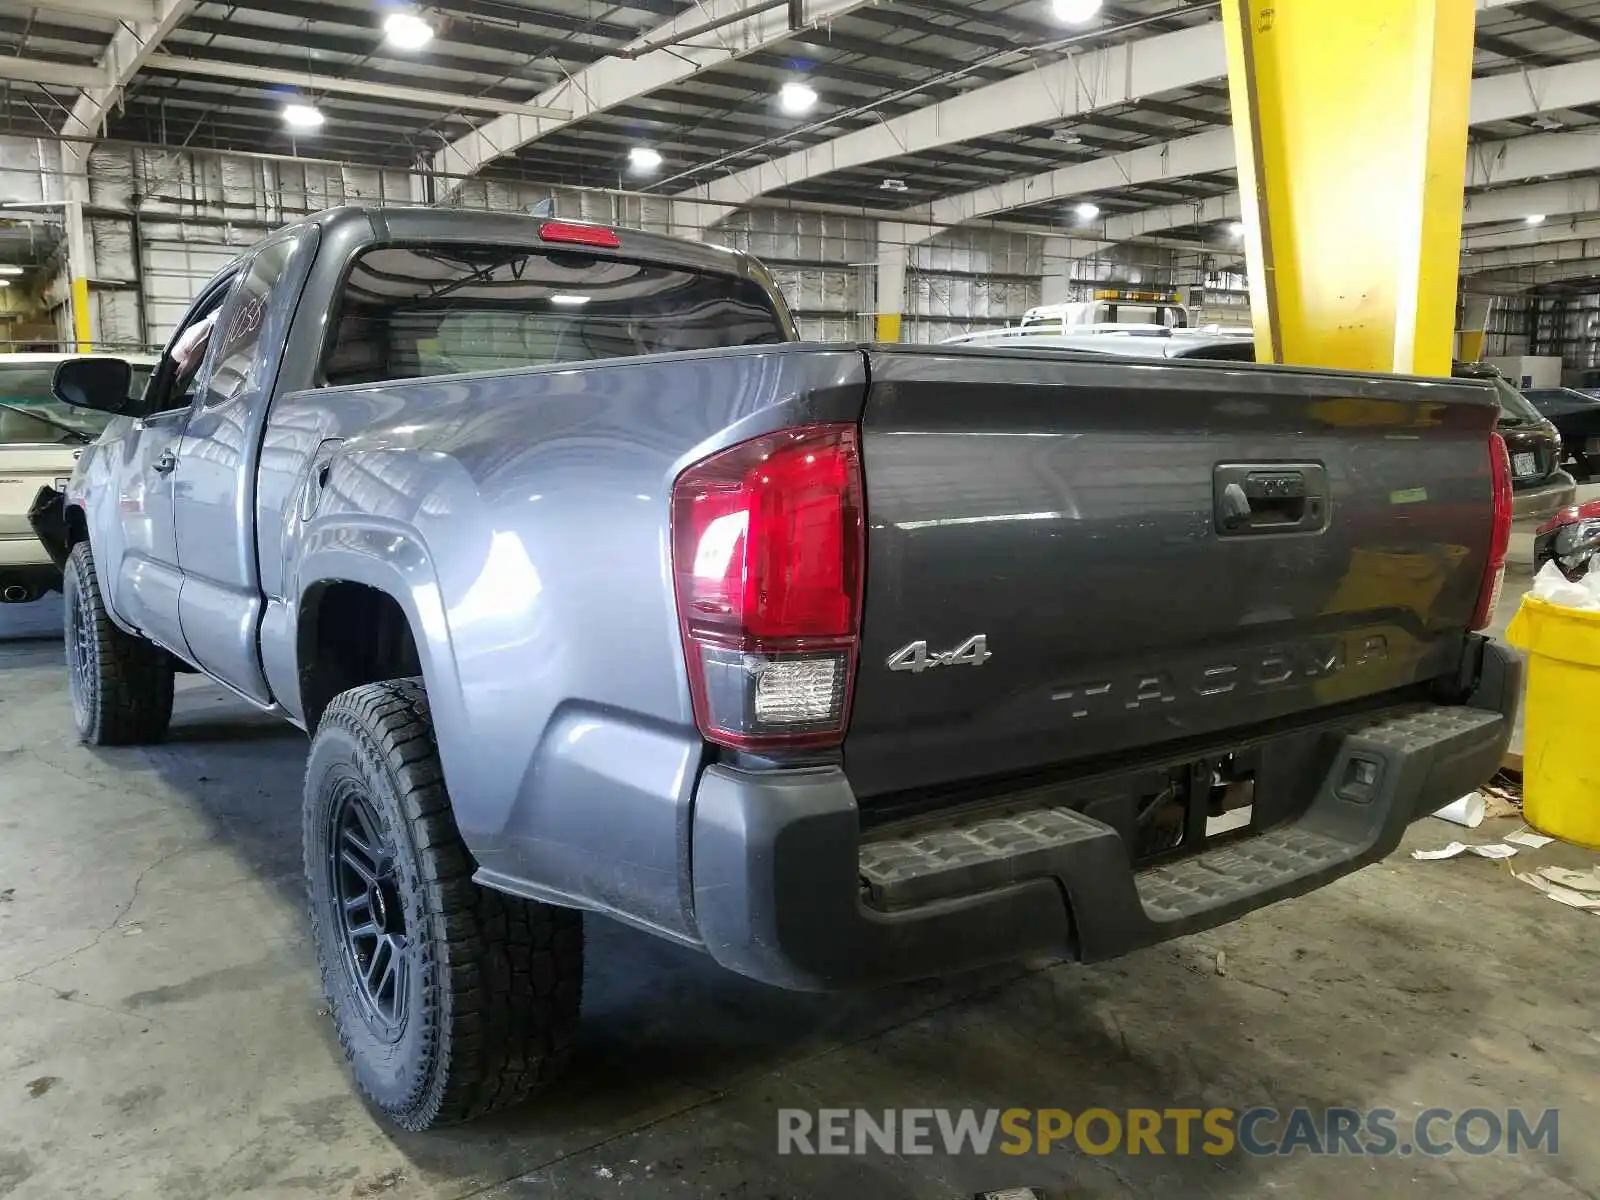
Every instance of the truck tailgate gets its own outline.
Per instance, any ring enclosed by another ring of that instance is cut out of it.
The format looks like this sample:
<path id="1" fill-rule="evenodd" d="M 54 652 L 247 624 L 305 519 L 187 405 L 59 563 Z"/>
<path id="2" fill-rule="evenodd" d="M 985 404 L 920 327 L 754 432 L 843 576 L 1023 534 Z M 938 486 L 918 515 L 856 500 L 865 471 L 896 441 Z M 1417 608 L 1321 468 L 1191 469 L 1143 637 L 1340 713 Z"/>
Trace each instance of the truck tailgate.
<path id="1" fill-rule="evenodd" d="M 1492 504 L 1489 445 L 1498 410 L 1485 384 L 1218 363 L 1110 361 L 1048 352 L 871 349 L 871 386 L 861 428 L 869 534 L 862 652 L 844 766 L 861 799 L 1136 752 L 1196 736 L 1220 734 L 1416 684 L 1456 670 L 1489 555 Z"/>

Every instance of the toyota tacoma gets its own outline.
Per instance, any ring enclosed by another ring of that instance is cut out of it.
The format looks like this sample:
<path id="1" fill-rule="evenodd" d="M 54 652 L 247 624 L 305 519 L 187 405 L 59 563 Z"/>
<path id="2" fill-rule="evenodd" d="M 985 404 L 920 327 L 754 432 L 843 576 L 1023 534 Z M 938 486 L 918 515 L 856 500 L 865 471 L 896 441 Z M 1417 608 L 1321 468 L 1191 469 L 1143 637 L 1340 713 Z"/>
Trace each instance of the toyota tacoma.
<path id="1" fill-rule="evenodd" d="M 917 978 L 1044 952 L 1092 963 L 1217 924 L 1319 886 L 1393 851 L 1407 824 L 1476 786 L 1499 767 L 1519 694 L 1517 662 L 1486 638 L 1511 524 L 1511 478 L 1490 384 L 1217 362 L 1145 362 L 1045 349 L 802 344 L 768 273 L 749 257 L 698 243 L 553 219 L 420 209 L 341 208 L 287 227 L 243 255 L 198 295 L 136 403 L 125 363 L 86 357 L 57 369 L 59 398 L 115 417 L 80 460 L 50 529 L 64 567 L 69 687 L 79 733 L 93 745 L 150 742 L 169 725 L 175 670 L 195 670 L 311 733 L 302 818 L 310 920 L 332 1016 L 360 1091 L 396 1124 L 414 1129 L 481 1114 L 526 1095 L 562 1065 L 580 1009 L 584 913 L 620 919 L 780 988 L 843 989 Z"/>

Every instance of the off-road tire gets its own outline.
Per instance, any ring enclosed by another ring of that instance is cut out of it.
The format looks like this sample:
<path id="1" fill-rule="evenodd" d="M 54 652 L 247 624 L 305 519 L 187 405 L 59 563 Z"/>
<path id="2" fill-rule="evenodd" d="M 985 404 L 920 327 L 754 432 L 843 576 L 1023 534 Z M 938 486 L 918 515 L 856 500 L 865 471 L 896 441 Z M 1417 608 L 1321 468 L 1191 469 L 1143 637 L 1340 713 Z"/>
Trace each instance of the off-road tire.
<path id="1" fill-rule="evenodd" d="M 174 664 L 166 650 L 123 630 L 110 619 L 104 604 L 89 543 L 82 540 L 71 549 L 63 575 L 64 633 L 75 724 L 83 742 L 103 746 L 146 744 L 161 740 L 170 724 L 174 695 Z"/>
<path id="2" fill-rule="evenodd" d="M 359 686 L 336 697 L 321 716 L 308 759 L 303 812 L 304 855 L 312 933 L 325 995 L 357 1087 L 370 1104 L 397 1126 L 413 1131 L 469 1120 L 521 1101 L 556 1076 L 567 1059 L 579 1016 L 583 963 L 582 917 L 576 911 L 510 897 L 472 882 L 474 865 L 454 822 L 422 680 L 410 679 Z M 347 931 L 348 895 L 341 899 L 340 814 L 358 793 L 378 816 L 389 886 L 403 914 L 407 995 L 389 1023 L 375 1014 L 356 943 Z"/>

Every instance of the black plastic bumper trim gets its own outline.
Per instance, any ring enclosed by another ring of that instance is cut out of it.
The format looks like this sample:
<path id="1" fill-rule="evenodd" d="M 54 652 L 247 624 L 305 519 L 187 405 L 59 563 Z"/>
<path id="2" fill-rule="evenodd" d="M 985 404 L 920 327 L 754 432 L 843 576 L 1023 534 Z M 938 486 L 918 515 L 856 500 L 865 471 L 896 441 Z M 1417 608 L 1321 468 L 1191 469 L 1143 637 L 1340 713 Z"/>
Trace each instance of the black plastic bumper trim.
<path id="1" fill-rule="evenodd" d="M 1057 825 L 1045 859 L 1034 853 L 1022 878 L 967 895 L 946 896 L 894 911 L 877 911 L 862 902 L 859 813 L 847 779 L 837 767 L 762 773 L 715 765 L 703 772 L 694 801 L 691 860 L 695 918 L 706 948 L 720 964 L 753 978 L 796 990 L 830 990 L 916 979 L 1039 953 L 1057 953 L 1095 962 L 1234 919 L 1267 903 L 1305 893 L 1393 851 L 1408 824 L 1483 782 L 1498 769 L 1510 737 L 1520 693 L 1520 662 L 1501 646 L 1484 641 L 1476 688 L 1465 703 L 1388 714 L 1348 729 L 1305 814 L 1291 825 L 1137 874 L 1116 831 L 1080 813 Z M 1376 783 L 1363 795 L 1338 794 L 1356 759 L 1377 764 Z"/>

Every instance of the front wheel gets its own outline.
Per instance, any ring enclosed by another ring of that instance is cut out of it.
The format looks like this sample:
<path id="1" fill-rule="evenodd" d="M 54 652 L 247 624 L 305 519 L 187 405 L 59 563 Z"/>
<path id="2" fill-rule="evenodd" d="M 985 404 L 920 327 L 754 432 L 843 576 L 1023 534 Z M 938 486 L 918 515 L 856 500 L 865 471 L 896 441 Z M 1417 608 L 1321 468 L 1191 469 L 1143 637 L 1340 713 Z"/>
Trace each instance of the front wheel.
<path id="1" fill-rule="evenodd" d="M 313 936 L 327 1000 L 359 1091 L 399 1127 L 415 1131 L 476 1117 L 522 1100 L 556 1074 L 567 1056 L 580 1010 L 583 947 L 581 915 L 571 910 L 511 898 L 472 883 L 473 865 L 451 815 L 423 684 L 413 679 L 359 686 L 336 697 L 323 714 L 312 743 L 307 770 L 303 816 L 304 856 Z"/>
<path id="2" fill-rule="evenodd" d="M 89 544 L 82 540 L 71 549 L 63 574 L 65 648 L 75 726 L 82 740 L 91 745 L 131 745 L 159 741 L 170 724 L 174 695 L 174 667 L 165 650 L 116 626 L 105 609 Z"/>

